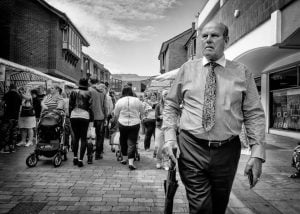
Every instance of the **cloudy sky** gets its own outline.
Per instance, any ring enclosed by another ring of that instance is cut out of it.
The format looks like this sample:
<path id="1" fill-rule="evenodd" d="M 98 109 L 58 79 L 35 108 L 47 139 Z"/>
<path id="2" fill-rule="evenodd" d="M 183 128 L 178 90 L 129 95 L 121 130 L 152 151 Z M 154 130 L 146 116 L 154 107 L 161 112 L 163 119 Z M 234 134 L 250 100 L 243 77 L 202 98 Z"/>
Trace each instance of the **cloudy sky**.
<path id="1" fill-rule="evenodd" d="M 102 64 L 114 74 L 121 73 L 134 73 L 143 76 L 150 76 L 159 74 L 159 65 L 158 56 L 162 42 L 163 42 L 177 35 L 191 27 L 191 23 L 195 20 L 195 15 L 198 11 L 201 4 L 201 0 L 45 0 L 51 5 L 63 12 L 68 16 L 91 45 L 83 50 L 83 51 Z"/>

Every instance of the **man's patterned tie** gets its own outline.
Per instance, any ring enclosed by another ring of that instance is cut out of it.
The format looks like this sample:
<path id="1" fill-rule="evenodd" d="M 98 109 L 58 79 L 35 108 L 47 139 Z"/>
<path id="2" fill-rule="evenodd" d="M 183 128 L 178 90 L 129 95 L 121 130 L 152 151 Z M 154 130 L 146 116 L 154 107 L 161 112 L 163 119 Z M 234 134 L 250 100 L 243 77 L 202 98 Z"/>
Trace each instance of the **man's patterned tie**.
<path id="1" fill-rule="evenodd" d="M 207 131 L 211 130 L 215 123 L 215 114 L 216 94 L 216 76 L 214 70 L 215 68 L 218 64 L 214 62 L 210 62 L 208 65 L 209 65 L 208 70 L 208 74 L 206 78 L 205 90 L 204 95 L 204 102 L 203 109 L 202 122 L 203 128 Z"/>

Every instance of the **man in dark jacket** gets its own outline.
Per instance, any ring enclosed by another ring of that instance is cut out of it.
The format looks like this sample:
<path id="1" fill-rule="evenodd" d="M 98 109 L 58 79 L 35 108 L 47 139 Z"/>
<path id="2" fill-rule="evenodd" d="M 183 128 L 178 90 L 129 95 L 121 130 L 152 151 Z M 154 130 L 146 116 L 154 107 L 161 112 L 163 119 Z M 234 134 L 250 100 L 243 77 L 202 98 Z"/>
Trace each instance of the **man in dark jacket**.
<path id="1" fill-rule="evenodd" d="M 36 89 L 32 89 L 34 90 L 31 90 L 32 99 L 33 103 L 33 107 L 35 111 L 35 115 L 37 120 L 40 118 L 41 110 L 42 106 L 41 108 L 41 101 L 38 97 L 38 91 Z"/>
<path id="2" fill-rule="evenodd" d="M 94 124 L 96 135 L 96 149 L 95 160 L 98 160 L 103 158 L 103 153 L 104 133 L 104 123 L 107 117 L 107 115 L 106 96 L 105 91 L 101 90 L 101 87 L 97 87 L 98 81 L 97 77 L 92 77 L 89 82 L 93 85 L 89 87 L 89 91 L 91 92 L 92 99 L 92 103 L 91 107 L 94 115 Z M 92 158 L 88 158 L 88 163 L 92 163 Z"/>
<path id="3" fill-rule="evenodd" d="M 5 113 L 4 117 L 8 124 L 4 141 L 6 147 L 9 147 L 9 151 L 13 153 L 15 146 L 17 142 L 17 127 L 19 115 L 20 108 L 22 101 L 21 95 L 20 95 L 16 89 L 16 86 L 13 84 L 10 85 L 10 90 L 4 95 L 5 109 Z"/>

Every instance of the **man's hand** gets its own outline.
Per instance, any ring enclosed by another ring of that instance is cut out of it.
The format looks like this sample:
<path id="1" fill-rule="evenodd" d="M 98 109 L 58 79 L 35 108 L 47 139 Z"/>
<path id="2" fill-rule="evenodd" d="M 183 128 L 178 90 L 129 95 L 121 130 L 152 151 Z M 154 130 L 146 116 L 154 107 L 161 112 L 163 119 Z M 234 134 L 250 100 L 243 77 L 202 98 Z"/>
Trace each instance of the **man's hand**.
<path id="1" fill-rule="evenodd" d="M 251 169 L 253 173 L 253 184 L 249 186 L 251 187 L 249 188 L 253 188 L 259 180 L 262 172 L 262 160 L 258 158 L 252 157 L 248 160 L 248 161 L 245 168 L 244 173 L 245 176 L 250 174 L 251 172 L 250 173 Z"/>
<path id="2" fill-rule="evenodd" d="M 177 150 L 176 154 L 177 152 L 176 156 L 178 157 L 180 152 L 179 149 L 178 150 L 177 147 L 177 142 L 175 141 L 169 141 L 167 142 L 163 145 L 162 152 L 166 155 L 175 163 L 176 163 L 176 158 L 173 152 L 174 148 L 175 150 L 176 148 Z"/>

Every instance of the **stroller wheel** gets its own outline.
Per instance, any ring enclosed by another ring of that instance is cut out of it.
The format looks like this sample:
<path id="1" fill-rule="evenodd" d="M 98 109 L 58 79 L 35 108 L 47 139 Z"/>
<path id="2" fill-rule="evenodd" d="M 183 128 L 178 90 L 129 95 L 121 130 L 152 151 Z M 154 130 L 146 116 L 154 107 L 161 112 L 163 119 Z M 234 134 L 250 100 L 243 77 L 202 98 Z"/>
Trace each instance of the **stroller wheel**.
<path id="1" fill-rule="evenodd" d="M 111 152 L 115 152 L 115 150 L 112 146 L 111 148 Z"/>
<path id="2" fill-rule="evenodd" d="M 26 159 L 26 165 L 29 167 L 35 167 L 38 161 L 37 156 L 36 154 L 30 154 Z"/>
<path id="3" fill-rule="evenodd" d="M 53 163 L 54 167 L 59 167 L 60 166 L 62 162 L 62 158 L 60 153 L 59 153 L 55 155 L 53 159 Z"/>

